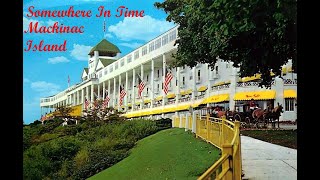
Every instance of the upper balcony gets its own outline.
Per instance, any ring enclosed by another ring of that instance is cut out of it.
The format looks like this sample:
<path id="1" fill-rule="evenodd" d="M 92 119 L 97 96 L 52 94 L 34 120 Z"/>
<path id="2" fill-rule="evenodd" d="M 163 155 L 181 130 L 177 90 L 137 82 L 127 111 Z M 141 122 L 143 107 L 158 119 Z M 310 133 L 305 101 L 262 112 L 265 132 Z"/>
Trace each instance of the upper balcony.
<path id="1" fill-rule="evenodd" d="M 176 26 L 165 33 L 157 37 L 145 44 L 131 52 L 109 65 L 103 68 L 104 76 L 103 75 L 101 79 L 103 81 L 118 75 L 128 70 L 138 66 L 154 58 L 158 57 L 163 53 L 172 51 L 175 47 L 174 44 L 175 40 L 179 37 L 177 37 L 178 29 L 177 31 L 178 26 Z"/>

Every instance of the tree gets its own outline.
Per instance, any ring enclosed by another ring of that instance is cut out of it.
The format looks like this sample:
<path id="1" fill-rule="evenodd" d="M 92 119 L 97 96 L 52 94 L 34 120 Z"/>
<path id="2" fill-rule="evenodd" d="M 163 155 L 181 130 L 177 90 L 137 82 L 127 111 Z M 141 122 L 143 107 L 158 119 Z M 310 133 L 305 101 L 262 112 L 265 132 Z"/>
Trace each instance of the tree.
<path id="1" fill-rule="evenodd" d="M 271 81 L 270 71 L 272 70 L 276 75 L 281 75 L 281 66 L 286 63 L 291 58 L 293 62 L 293 70 L 296 66 L 296 0 L 277 0 L 273 1 L 265 0 L 240 0 L 236 1 L 220 0 L 167 0 L 162 3 L 158 2 L 154 3 L 156 7 L 165 11 L 168 15 L 166 21 L 172 21 L 179 25 L 178 30 L 179 39 L 175 41 L 178 45 L 177 52 L 174 56 L 175 60 L 172 66 L 176 67 L 186 65 L 193 67 L 199 63 L 208 63 L 211 68 L 213 68 L 218 58 L 233 62 L 233 67 L 240 67 L 239 77 L 251 76 L 257 73 L 261 73 L 262 82 L 259 84 L 262 86 L 270 87 Z"/>
<path id="2" fill-rule="evenodd" d="M 96 100 L 92 106 L 92 107 L 89 108 L 83 111 L 85 115 L 84 119 L 93 121 L 94 122 L 98 122 L 96 121 L 103 122 L 103 121 L 106 122 L 111 123 L 116 121 L 117 122 L 121 122 L 126 119 L 124 118 L 126 117 L 120 116 L 124 113 L 119 112 L 113 108 L 111 107 L 104 107 L 103 104 L 103 100 Z"/>
<path id="3" fill-rule="evenodd" d="M 55 116 L 56 116 L 64 118 L 69 118 L 71 117 L 70 114 L 71 113 L 75 110 L 71 107 L 64 106 L 60 106 L 58 107 L 57 108 L 55 114 L 54 112 Z"/>

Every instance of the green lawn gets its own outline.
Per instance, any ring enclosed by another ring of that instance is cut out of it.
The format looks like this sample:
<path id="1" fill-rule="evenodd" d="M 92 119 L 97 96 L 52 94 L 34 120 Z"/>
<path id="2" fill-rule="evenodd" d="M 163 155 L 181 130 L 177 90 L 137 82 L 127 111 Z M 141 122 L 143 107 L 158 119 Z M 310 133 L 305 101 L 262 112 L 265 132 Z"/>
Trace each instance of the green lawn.
<path id="1" fill-rule="evenodd" d="M 194 137 L 192 133 L 183 131 L 184 129 L 173 128 L 164 130 L 143 139 L 139 141 L 136 147 L 132 149 L 131 153 L 128 157 L 111 167 L 89 178 L 92 180 L 100 180 L 115 179 L 119 180 L 124 179 L 168 179 L 195 179 L 199 176 L 216 161 L 219 157 L 220 150 L 212 145 Z"/>
<path id="2" fill-rule="evenodd" d="M 287 147 L 297 149 L 297 131 L 295 130 L 245 130 L 241 131 L 242 136 L 243 135 L 255 138 L 260 140 Z"/>

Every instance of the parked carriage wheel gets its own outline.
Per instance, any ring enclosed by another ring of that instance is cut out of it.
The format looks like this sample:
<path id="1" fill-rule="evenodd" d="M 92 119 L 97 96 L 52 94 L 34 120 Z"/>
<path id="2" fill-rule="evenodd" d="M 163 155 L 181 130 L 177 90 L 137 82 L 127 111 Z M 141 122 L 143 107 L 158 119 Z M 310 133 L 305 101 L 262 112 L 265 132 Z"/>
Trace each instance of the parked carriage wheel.
<path id="1" fill-rule="evenodd" d="M 249 121 L 251 121 L 249 117 L 246 117 L 244 122 L 245 122 L 248 128 L 251 128 L 251 122 Z"/>

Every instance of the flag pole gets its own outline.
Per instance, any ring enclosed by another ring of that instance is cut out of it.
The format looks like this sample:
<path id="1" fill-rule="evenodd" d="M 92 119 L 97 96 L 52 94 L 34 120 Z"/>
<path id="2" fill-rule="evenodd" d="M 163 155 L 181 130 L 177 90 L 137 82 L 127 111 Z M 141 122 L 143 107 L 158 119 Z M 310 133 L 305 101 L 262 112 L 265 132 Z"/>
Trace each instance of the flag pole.
<path id="1" fill-rule="evenodd" d="M 106 22 L 104 17 L 103 28 L 103 40 L 105 38 L 106 26 Z"/>
<path id="2" fill-rule="evenodd" d="M 68 74 L 68 89 L 70 86 L 70 78 Z"/>

